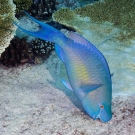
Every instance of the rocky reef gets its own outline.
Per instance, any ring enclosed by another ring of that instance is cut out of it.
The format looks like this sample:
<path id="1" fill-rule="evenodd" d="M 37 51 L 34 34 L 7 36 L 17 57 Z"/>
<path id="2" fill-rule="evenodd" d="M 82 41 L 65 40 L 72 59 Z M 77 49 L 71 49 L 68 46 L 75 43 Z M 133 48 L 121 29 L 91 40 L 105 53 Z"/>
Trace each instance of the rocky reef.
<path id="1" fill-rule="evenodd" d="M 46 19 L 49 17 L 51 17 L 53 12 L 56 10 L 56 6 L 57 4 L 56 0 L 33 0 L 32 4 L 29 10 L 28 11 L 31 15 L 37 18 Z"/>
<path id="2" fill-rule="evenodd" d="M 13 66 L 17 66 L 24 63 L 32 61 L 34 57 L 34 55 L 32 51 L 29 47 L 29 43 L 25 41 L 27 40 L 24 38 L 21 39 L 17 37 L 14 37 L 10 42 L 9 46 L 7 48 L 6 47 L 4 52 L 2 52 L 0 60 L 3 65 L 9 67 Z"/>

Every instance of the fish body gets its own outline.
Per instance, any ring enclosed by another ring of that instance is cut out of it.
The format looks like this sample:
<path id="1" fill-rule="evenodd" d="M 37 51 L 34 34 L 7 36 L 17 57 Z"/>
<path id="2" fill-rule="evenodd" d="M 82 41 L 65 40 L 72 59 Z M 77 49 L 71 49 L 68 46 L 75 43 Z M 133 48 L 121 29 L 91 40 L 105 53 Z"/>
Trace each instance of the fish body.
<path id="1" fill-rule="evenodd" d="M 69 89 L 73 91 L 80 101 L 84 109 L 89 115 L 89 116 L 95 120 L 95 119 L 99 119 L 103 122 L 108 122 L 112 117 L 111 105 L 112 97 L 112 84 L 110 71 L 106 60 L 102 53 L 91 43 L 80 35 L 73 32 L 68 32 L 65 36 L 63 33 L 56 29 L 33 18 L 26 13 L 32 20 L 39 24 L 41 28 L 39 31 L 33 32 L 28 31 L 24 29 L 16 24 L 22 31 L 35 37 L 41 38 L 41 39 L 50 41 L 55 43 L 55 49 L 59 57 L 63 62 L 67 71 L 68 81 L 62 80 L 63 84 Z"/>
<path id="2" fill-rule="evenodd" d="M 69 37 L 75 42 L 68 43 L 68 47 L 65 48 L 62 53 L 62 58 L 66 68 L 69 81 L 70 82 L 64 82 L 64 84 L 70 86 L 71 88 L 82 104 L 82 105 L 85 110 L 93 119 L 97 119 L 98 117 L 101 121 L 105 122 L 109 121 L 112 117 L 111 107 L 112 95 L 112 84 L 110 71 L 107 63 L 104 57 L 97 48 L 88 41 L 80 36 L 80 35 L 70 32 L 69 31 L 70 36 Z"/>

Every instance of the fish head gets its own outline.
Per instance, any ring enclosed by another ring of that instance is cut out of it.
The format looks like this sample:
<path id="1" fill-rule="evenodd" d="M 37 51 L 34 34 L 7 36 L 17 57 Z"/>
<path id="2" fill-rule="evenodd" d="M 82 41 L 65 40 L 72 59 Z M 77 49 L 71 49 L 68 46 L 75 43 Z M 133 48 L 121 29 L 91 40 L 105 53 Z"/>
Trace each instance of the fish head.
<path id="1" fill-rule="evenodd" d="M 84 109 L 93 120 L 99 119 L 101 122 L 105 122 L 104 123 L 109 121 L 110 119 L 111 121 L 112 116 L 111 105 L 106 104 L 103 102 L 97 102 L 94 100 L 92 100 L 86 96 L 86 97 L 82 99 L 82 104 Z"/>
<path id="2" fill-rule="evenodd" d="M 103 103 L 99 103 L 99 106 L 100 110 L 98 116 L 97 114 L 97 119 L 98 119 L 103 122 L 109 122 L 107 121 L 111 120 L 112 116 L 111 105 L 108 105 Z"/>

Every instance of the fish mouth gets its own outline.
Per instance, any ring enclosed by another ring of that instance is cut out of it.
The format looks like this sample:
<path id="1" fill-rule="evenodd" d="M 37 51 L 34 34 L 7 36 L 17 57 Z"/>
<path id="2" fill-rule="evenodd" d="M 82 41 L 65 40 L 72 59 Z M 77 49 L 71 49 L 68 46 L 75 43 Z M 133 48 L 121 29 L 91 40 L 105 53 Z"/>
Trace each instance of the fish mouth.
<path id="1" fill-rule="evenodd" d="M 94 120 L 99 120 L 100 122 L 104 122 L 99 116 L 98 114 L 96 117 L 96 114 L 93 114 L 92 116 L 91 114 L 91 118 Z"/>
<path id="2" fill-rule="evenodd" d="M 100 119 L 95 113 L 91 114 L 90 116 L 93 120 Z"/>
<path id="3" fill-rule="evenodd" d="M 94 120 L 98 119 L 97 118 L 96 114 L 94 114 L 90 117 Z"/>
<path id="4" fill-rule="evenodd" d="M 96 114 L 94 114 L 90 117 L 94 120 L 97 120 L 101 122 L 102 122 L 106 123 L 97 115 L 96 117 Z"/>
<path id="5" fill-rule="evenodd" d="M 106 122 L 101 118 L 101 111 L 97 114 L 94 113 L 89 116 L 94 120 L 98 120 L 102 122 Z"/>
<path id="6" fill-rule="evenodd" d="M 97 115 L 96 119 L 97 119 L 102 122 L 105 123 L 111 120 L 112 116 L 113 115 L 109 115 L 106 113 L 107 114 L 102 114 L 102 111 L 99 111 L 101 112 Z"/>
<path id="7" fill-rule="evenodd" d="M 95 113 L 91 118 L 94 120 L 99 120 L 100 122 L 104 122 L 105 124 L 105 121 L 100 118 L 98 114 L 96 117 Z"/>
<path id="8" fill-rule="evenodd" d="M 94 113 L 88 115 L 94 120 L 99 120 L 101 122 L 105 123 L 109 121 L 112 117 L 108 117 L 107 119 L 104 119 L 101 114 L 101 110 L 98 114 Z"/>

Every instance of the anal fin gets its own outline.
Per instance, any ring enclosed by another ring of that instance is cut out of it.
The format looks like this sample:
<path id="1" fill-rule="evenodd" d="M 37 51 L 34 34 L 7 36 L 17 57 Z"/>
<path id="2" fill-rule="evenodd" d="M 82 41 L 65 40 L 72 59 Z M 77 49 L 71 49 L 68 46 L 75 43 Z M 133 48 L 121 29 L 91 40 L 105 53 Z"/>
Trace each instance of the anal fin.
<path id="1" fill-rule="evenodd" d="M 64 80 L 62 80 L 62 82 L 66 88 L 72 91 L 73 91 L 72 87 L 71 87 L 70 83 Z"/>

